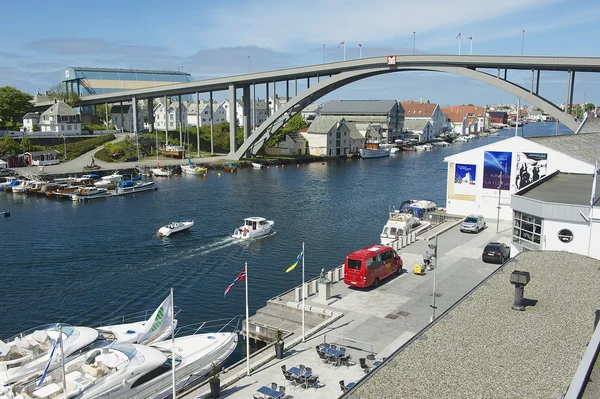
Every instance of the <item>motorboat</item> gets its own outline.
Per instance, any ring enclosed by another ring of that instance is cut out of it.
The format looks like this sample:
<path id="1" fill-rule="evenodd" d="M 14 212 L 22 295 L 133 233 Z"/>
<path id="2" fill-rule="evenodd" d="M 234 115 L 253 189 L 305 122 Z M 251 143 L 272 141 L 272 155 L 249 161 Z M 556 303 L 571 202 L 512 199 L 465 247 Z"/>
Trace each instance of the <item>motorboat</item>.
<path id="1" fill-rule="evenodd" d="M 99 333 L 96 329 L 59 323 L 37 327 L 21 333 L 4 341 L 0 340 L 0 385 L 11 384 L 19 380 L 26 379 L 42 373 L 50 358 L 50 353 L 59 336 L 59 328 L 62 332 L 62 345 L 65 356 L 69 355 L 91 343 L 97 339 Z M 57 365 L 59 361 L 58 356 L 51 361 Z"/>
<path id="2" fill-rule="evenodd" d="M 167 237 L 173 234 L 188 230 L 190 228 L 194 225 L 193 219 L 188 221 L 178 222 L 172 222 L 162 227 L 158 230 L 157 235 L 163 237 Z"/>
<path id="3" fill-rule="evenodd" d="M 437 210 L 437 204 L 430 200 L 406 200 L 401 203 L 399 211 L 402 213 L 407 213 L 413 215 L 416 219 L 424 220 L 428 214 Z"/>
<path id="4" fill-rule="evenodd" d="M 1 183 L 0 184 L 0 189 L 3 189 L 8 192 L 13 190 L 12 189 L 12 188 L 20 184 L 20 180 L 19 180 L 16 178 L 9 178 L 7 177 L 5 182 Z"/>
<path id="5" fill-rule="evenodd" d="M 15 193 L 25 193 L 27 192 L 27 188 L 31 186 L 32 182 L 30 181 L 23 180 L 19 182 L 20 183 L 12 187 L 12 192 Z"/>
<path id="6" fill-rule="evenodd" d="M 262 163 L 258 163 L 252 162 L 252 165 L 254 169 L 260 169 L 265 168 L 265 165 L 261 164 Z"/>
<path id="7" fill-rule="evenodd" d="M 430 144 L 424 144 L 422 145 L 418 145 L 414 147 L 416 151 L 428 151 L 432 150 L 433 146 Z"/>
<path id="8" fill-rule="evenodd" d="M 198 166 L 193 164 L 192 160 L 189 157 L 187 166 L 186 164 L 181 165 L 182 173 L 186 174 L 195 175 L 202 175 L 207 173 L 207 168 L 205 167 Z"/>
<path id="9" fill-rule="evenodd" d="M 89 186 L 87 187 L 82 187 L 76 192 L 70 195 L 71 200 L 76 201 L 86 201 L 91 199 L 104 198 L 113 195 L 105 188 L 101 188 L 93 186 Z"/>
<path id="10" fill-rule="evenodd" d="M 261 217 L 251 217 L 244 219 L 244 224 L 235 230 L 232 236 L 233 238 L 242 239 L 253 239 L 262 237 L 267 235 L 271 233 L 273 228 L 274 222 Z"/>
<path id="11" fill-rule="evenodd" d="M 74 186 L 77 185 L 92 185 L 97 181 L 101 179 L 99 175 L 95 174 L 85 174 L 81 176 L 82 177 L 71 179 L 73 180 L 69 183 Z"/>
<path id="12" fill-rule="evenodd" d="M 225 172 L 236 172 L 237 170 L 237 164 L 234 162 L 228 162 L 222 166 Z"/>
<path id="13" fill-rule="evenodd" d="M 364 159 L 385 157 L 389 157 L 391 150 L 391 146 L 382 144 L 381 146 L 379 143 L 373 142 L 372 143 L 366 142 L 364 148 L 359 149 L 360 156 Z"/>
<path id="14" fill-rule="evenodd" d="M 162 177 L 171 177 L 172 175 L 172 171 L 163 167 L 157 167 L 159 168 L 155 168 L 151 169 L 152 174 L 153 176 Z"/>
<path id="15" fill-rule="evenodd" d="M 389 245 L 393 242 L 414 232 L 417 233 L 430 227 L 430 222 L 421 221 L 408 213 L 404 213 L 399 210 L 393 210 L 390 214 L 389 220 L 386 223 L 380 236 L 381 244 L 384 245 Z"/>
<path id="16" fill-rule="evenodd" d="M 138 180 L 129 180 L 121 183 L 115 190 L 115 195 L 121 195 L 132 194 L 138 192 L 148 191 L 156 189 L 154 181 L 148 181 L 146 182 Z"/>
<path id="17" fill-rule="evenodd" d="M 108 188 L 111 186 L 115 186 L 115 187 L 125 181 L 131 180 L 132 178 L 130 174 L 122 174 L 114 173 L 107 176 L 103 176 L 100 180 L 95 182 L 94 185 L 101 188 Z"/>
<path id="18" fill-rule="evenodd" d="M 222 332 L 191 335 L 178 338 L 170 341 L 152 345 L 129 344 L 116 341 L 102 341 L 88 350 L 67 359 L 64 369 L 58 367 L 49 372 L 40 385 L 37 380 L 20 381 L 11 388 L 11 393 L 27 399 L 34 398 L 45 399 L 61 397 L 84 399 L 101 397 L 105 399 L 146 398 L 163 399 L 169 397 L 172 392 L 172 366 L 175 362 L 175 389 L 180 392 L 190 389 L 206 379 L 209 375 L 213 364 L 220 367 L 237 347 L 237 333 Z"/>

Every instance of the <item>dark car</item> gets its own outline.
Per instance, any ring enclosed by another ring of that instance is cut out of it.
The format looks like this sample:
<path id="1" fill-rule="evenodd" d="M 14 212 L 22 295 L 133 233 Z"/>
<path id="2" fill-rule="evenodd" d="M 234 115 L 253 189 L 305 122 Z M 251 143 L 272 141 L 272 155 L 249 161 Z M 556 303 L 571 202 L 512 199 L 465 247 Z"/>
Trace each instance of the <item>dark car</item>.
<path id="1" fill-rule="evenodd" d="M 122 161 L 127 162 L 133 162 L 138 160 L 138 157 L 136 156 L 131 156 L 126 158 Z"/>
<path id="2" fill-rule="evenodd" d="M 503 243 L 497 242 L 489 242 L 483 250 L 482 257 L 483 262 L 490 263 L 498 263 L 502 264 L 510 258 L 510 247 Z"/>
<path id="3" fill-rule="evenodd" d="M 4 177 L 5 176 L 12 176 L 17 174 L 16 171 L 15 171 L 11 169 L 0 169 L 0 176 Z"/>

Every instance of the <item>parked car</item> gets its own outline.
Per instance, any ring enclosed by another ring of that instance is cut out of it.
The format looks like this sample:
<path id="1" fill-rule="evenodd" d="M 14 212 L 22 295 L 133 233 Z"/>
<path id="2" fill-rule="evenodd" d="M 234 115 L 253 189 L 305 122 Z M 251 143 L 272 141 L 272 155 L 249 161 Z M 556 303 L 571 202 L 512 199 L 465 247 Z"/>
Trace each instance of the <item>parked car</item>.
<path id="1" fill-rule="evenodd" d="M 486 228 L 486 223 L 482 215 L 470 215 L 460 224 L 460 228 L 459 226 L 461 232 L 472 232 L 477 233 Z"/>
<path id="2" fill-rule="evenodd" d="M 138 160 L 138 157 L 136 156 L 131 156 L 126 158 L 122 161 L 127 162 L 133 162 Z"/>
<path id="3" fill-rule="evenodd" d="M 394 274 L 402 274 L 403 261 L 400 256 L 396 254 L 392 247 L 380 245 L 373 245 L 351 253 L 347 256 L 344 265 L 344 280 L 345 284 L 355 287 L 367 287 L 371 286 L 376 287 L 379 285 L 380 281 Z"/>
<path id="4" fill-rule="evenodd" d="M 6 169 L 0 169 L 0 177 L 11 176 L 18 174 L 15 171 L 11 169 Z"/>
<path id="5" fill-rule="evenodd" d="M 487 244 L 482 253 L 482 261 L 488 263 L 498 263 L 502 264 L 510 258 L 510 247 L 504 243 L 498 242 L 491 242 Z"/>

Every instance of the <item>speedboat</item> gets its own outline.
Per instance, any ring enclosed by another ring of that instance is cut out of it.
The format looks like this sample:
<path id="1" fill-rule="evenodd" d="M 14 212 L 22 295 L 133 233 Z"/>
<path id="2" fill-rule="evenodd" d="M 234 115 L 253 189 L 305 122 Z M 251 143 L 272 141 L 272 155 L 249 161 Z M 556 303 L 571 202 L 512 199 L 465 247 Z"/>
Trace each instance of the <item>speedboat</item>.
<path id="1" fill-rule="evenodd" d="M 0 385 L 11 384 L 19 380 L 26 379 L 42 373 L 50 357 L 50 353 L 59 336 L 59 326 L 62 330 L 62 341 L 63 351 L 66 357 L 96 340 L 98 336 L 98 331 L 92 328 L 76 326 L 60 323 L 33 328 L 4 341 L 0 340 L 0 381 Z M 52 361 L 58 364 L 59 360 L 58 356 Z"/>
<path id="2" fill-rule="evenodd" d="M 195 175 L 199 175 L 206 174 L 207 172 L 207 168 L 205 167 L 201 167 L 193 164 L 192 160 L 189 157 L 187 166 L 186 164 L 181 165 L 182 173 L 187 174 Z"/>
<path id="3" fill-rule="evenodd" d="M 252 162 L 252 165 L 254 169 L 261 169 L 266 167 L 263 164 Z"/>
<path id="4" fill-rule="evenodd" d="M 41 383 L 36 380 L 20 381 L 11 388 L 12 394 L 28 398 L 76 397 L 80 399 L 97 398 L 109 399 L 142 398 L 165 399 L 172 393 L 172 366 L 175 362 L 175 388 L 179 392 L 192 388 L 207 378 L 214 363 L 219 368 L 237 347 L 237 333 L 206 333 L 175 338 L 173 343 L 169 341 L 149 346 L 145 345 L 122 343 L 118 341 L 106 342 L 98 342 L 96 346 L 71 357 L 65 362 L 65 368 L 58 367 L 49 372 Z"/>
<path id="5" fill-rule="evenodd" d="M 149 181 L 145 182 L 137 180 L 136 181 L 132 180 L 128 180 L 121 183 L 115 190 L 115 194 L 117 195 L 134 194 L 132 193 L 147 191 L 157 189 L 154 186 L 155 181 Z"/>
<path id="6" fill-rule="evenodd" d="M 85 187 L 81 187 L 76 193 L 71 194 L 71 200 L 76 201 L 86 201 L 90 199 L 105 198 L 113 194 L 108 193 L 107 188 L 101 188 L 93 186 L 89 186 Z"/>
<path id="7" fill-rule="evenodd" d="M 242 239 L 252 239 L 262 237 L 267 235 L 271 233 L 273 227 L 274 221 L 269 221 L 264 218 L 260 217 L 252 217 L 244 219 L 244 224 L 235 230 L 232 236 L 233 238 Z"/>
<path id="8" fill-rule="evenodd" d="M 178 222 L 172 222 L 162 227 L 158 230 L 157 235 L 163 237 L 167 237 L 172 234 L 188 230 L 188 229 L 194 225 L 194 220 Z"/>
<path id="9" fill-rule="evenodd" d="M 103 176 L 100 180 L 95 182 L 94 185 L 101 188 L 109 188 L 109 186 L 116 186 L 120 184 L 124 181 L 132 180 L 131 174 L 122 174 L 114 173 L 107 176 Z"/>
<path id="10" fill-rule="evenodd" d="M 27 188 L 31 186 L 32 182 L 30 181 L 22 180 L 24 181 L 20 181 L 18 185 L 12 186 L 12 192 L 15 193 L 25 193 L 27 192 Z M 10 184 L 9 186 L 6 187 L 10 187 Z"/>
<path id="11" fill-rule="evenodd" d="M 395 210 L 390 213 L 389 219 L 386 223 L 380 236 L 382 246 L 383 245 L 389 245 L 393 242 L 414 232 L 419 232 L 426 229 L 430 226 L 429 222 L 420 221 L 411 214 L 400 212 L 400 210 Z"/>

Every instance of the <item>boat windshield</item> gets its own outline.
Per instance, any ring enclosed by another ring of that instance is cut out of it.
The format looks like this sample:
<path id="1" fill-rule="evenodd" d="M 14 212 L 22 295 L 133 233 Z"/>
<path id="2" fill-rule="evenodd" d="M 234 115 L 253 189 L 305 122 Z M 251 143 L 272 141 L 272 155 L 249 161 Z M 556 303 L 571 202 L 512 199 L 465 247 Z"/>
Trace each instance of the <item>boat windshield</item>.
<path id="1" fill-rule="evenodd" d="M 58 335 L 59 326 L 62 327 L 62 332 L 65 336 L 67 338 L 73 335 L 77 336 L 78 334 L 74 327 L 68 324 L 62 323 L 57 323 L 55 324 L 51 324 L 35 327 L 10 338 L 6 341 L 9 342 L 14 341 L 14 338 L 23 338 L 23 337 L 34 333 L 34 332 L 39 330 L 44 331 L 54 340 Z"/>

